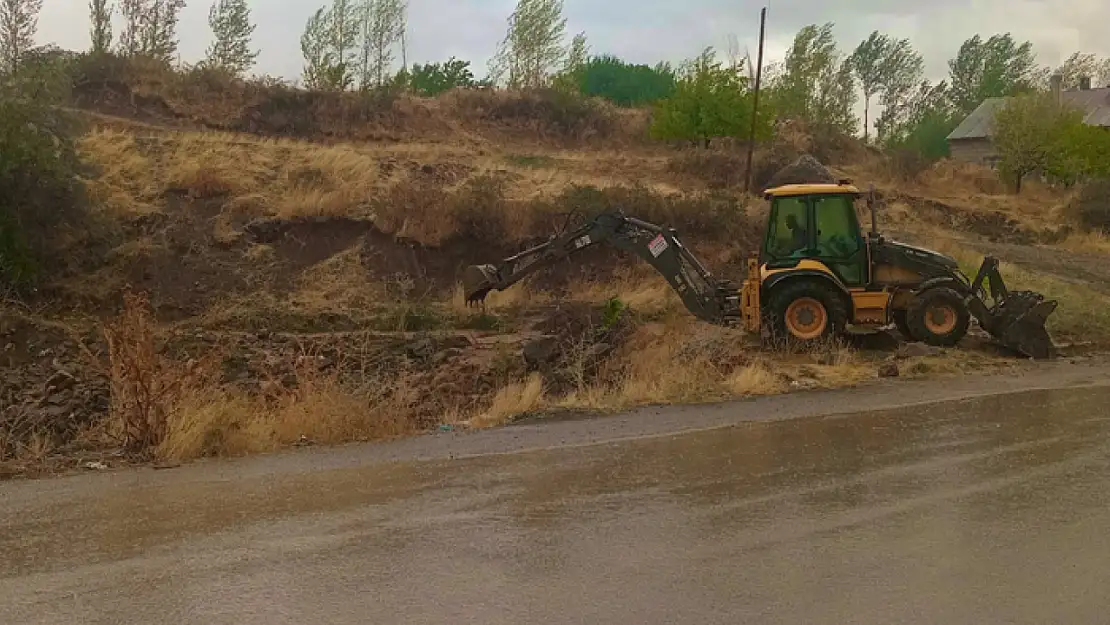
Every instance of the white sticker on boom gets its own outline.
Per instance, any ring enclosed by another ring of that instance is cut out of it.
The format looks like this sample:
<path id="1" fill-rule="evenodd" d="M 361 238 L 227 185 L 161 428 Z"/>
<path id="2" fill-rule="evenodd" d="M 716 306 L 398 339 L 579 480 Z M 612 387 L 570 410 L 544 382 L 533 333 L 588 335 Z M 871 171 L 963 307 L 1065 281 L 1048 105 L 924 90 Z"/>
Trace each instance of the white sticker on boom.
<path id="1" fill-rule="evenodd" d="M 580 249 L 590 244 L 591 243 L 591 239 L 589 235 L 585 235 L 575 240 L 576 249 Z"/>
<path id="2" fill-rule="evenodd" d="M 660 234 L 650 242 L 648 247 L 654 257 L 658 257 L 661 253 L 667 249 L 669 245 L 662 234 Z"/>

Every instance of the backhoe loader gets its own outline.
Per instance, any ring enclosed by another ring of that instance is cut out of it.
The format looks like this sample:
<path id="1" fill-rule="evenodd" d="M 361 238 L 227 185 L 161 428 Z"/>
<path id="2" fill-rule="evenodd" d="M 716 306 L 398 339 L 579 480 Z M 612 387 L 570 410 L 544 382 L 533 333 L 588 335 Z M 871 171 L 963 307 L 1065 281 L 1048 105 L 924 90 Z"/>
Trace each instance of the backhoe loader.
<path id="1" fill-rule="evenodd" d="M 895 325 L 906 338 L 935 346 L 956 346 L 967 333 L 972 318 L 1001 345 L 1036 360 L 1052 358 L 1056 351 L 1044 324 L 1058 304 L 1032 291 L 1009 291 L 1000 275 L 998 259 L 986 256 L 974 280 L 962 273 L 956 260 L 940 253 L 886 239 L 877 230 L 874 188 L 864 194 L 847 179 L 836 183 L 790 184 L 766 190 L 763 198 L 769 202 L 768 220 L 761 249 L 747 258 L 746 277 L 741 283 L 716 278 L 679 239 L 676 231 L 616 211 L 602 212 L 579 227 L 495 264 L 473 265 L 464 269 L 463 284 L 468 304 L 481 303 L 491 290 L 504 290 L 529 275 L 591 246 L 606 244 L 640 257 L 662 274 L 690 312 L 707 323 L 741 327 L 765 338 L 807 343 L 856 329 L 873 331 Z M 863 233 L 855 206 L 865 194 L 871 218 L 871 232 Z"/>

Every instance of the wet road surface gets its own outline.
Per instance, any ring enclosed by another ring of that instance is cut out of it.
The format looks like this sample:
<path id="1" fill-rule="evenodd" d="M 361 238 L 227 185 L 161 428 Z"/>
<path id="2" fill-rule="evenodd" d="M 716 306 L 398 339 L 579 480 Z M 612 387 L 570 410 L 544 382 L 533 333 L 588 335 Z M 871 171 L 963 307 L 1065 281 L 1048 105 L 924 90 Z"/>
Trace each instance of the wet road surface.
<path id="1" fill-rule="evenodd" d="M 498 456 L 393 463 L 313 471 L 190 479 L 190 466 L 178 472 L 89 476 L 94 481 L 60 480 L 36 493 L 34 483 L 0 486 L 0 624 L 144 624 L 563 623 L 606 624 L 679 623 L 932 624 L 1107 623 L 1110 605 L 1110 387 L 1094 387 L 977 398 L 930 406 L 829 417 L 747 422 L 709 431 Z"/>

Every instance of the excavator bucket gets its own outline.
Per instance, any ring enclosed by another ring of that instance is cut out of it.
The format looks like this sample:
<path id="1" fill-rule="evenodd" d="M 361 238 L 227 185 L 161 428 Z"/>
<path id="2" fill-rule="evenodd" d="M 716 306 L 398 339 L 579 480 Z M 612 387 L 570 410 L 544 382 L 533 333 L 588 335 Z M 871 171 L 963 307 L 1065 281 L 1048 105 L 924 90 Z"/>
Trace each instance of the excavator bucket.
<path id="1" fill-rule="evenodd" d="M 496 268 L 492 265 L 470 265 L 463 270 L 462 283 L 467 305 L 483 302 L 487 295 L 497 282 Z"/>
<path id="2" fill-rule="evenodd" d="M 988 257 L 984 261 L 972 286 L 973 299 L 971 310 L 980 322 L 981 327 L 1003 346 L 1035 359 L 1050 359 L 1056 355 L 1056 348 L 1046 328 L 1047 319 L 1057 308 L 1059 302 L 1045 299 L 1043 295 L 1030 291 L 1007 291 L 998 269 L 998 259 Z M 983 299 L 983 282 L 988 285 L 994 305 L 988 307 Z"/>

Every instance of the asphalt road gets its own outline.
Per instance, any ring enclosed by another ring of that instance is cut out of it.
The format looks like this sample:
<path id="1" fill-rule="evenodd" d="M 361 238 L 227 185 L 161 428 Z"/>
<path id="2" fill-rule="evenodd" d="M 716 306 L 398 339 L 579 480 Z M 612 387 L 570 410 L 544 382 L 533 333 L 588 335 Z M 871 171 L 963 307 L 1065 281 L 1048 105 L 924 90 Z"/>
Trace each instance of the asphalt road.
<path id="1" fill-rule="evenodd" d="M 0 624 L 304 624 L 541 623 L 624 624 L 667 623 L 944 624 L 1107 623 L 1110 602 L 1110 387 L 1098 386 L 972 398 L 928 406 L 821 417 L 737 420 L 731 427 L 497 455 L 372 463 L 273 472 L 234 463 L 0 485 Z M 364 454 L 356 448 L 318 454 Z"/>

